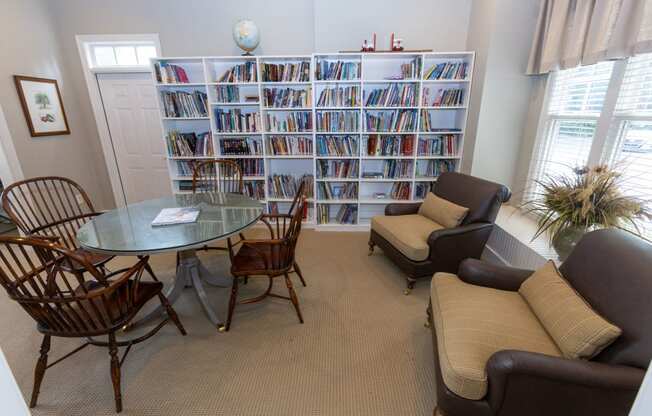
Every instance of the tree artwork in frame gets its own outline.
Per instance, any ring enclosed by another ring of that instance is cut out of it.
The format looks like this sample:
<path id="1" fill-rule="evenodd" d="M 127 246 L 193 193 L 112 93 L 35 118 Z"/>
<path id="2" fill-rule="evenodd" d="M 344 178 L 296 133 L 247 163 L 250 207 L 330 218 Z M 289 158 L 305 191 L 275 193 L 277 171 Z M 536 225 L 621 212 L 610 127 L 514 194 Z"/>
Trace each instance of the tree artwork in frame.
<path id="1" fill-rule="evenodd" d="M 70 134 L 69 128 L 63 104 L 58 85 L 57 80 L 42 78 L 15 75 L 14 79 L 25 117 L 32 137 Z"/>

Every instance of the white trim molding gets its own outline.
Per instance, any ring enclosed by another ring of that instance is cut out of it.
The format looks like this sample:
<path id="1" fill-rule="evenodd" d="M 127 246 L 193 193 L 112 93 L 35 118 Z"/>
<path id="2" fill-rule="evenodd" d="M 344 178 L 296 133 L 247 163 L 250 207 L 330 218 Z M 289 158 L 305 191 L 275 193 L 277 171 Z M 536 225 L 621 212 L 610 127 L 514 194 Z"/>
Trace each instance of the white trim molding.
<path id="1" fill-rule="evenodd" d="M 17 181 L 24 179 L 24 175 L 14 145 L 1 105 L 0 107 L 0 178 L 5 186 Z"/>

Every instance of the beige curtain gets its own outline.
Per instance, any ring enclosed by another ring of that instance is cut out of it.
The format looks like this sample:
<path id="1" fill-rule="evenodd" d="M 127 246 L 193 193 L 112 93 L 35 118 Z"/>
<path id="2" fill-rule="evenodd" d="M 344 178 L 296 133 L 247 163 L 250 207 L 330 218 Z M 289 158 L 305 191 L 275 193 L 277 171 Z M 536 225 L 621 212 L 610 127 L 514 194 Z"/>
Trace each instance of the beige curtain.
<path id="1" fill-rule="evenodd" d="M 652 0 L 541 0 L 541 6 L 527 70 L 527 74 L 543 74 L 554 70 L 570 68 L 580 65 L 588 65 L 604 60 L 624 58 L 638 53 L 652 52 Z"/>

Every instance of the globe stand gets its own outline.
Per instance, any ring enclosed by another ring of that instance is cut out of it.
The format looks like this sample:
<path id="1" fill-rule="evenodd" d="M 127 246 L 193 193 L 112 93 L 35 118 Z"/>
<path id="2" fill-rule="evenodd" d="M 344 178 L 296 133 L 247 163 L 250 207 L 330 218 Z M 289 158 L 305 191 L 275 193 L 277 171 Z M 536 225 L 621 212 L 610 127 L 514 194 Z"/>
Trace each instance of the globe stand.
<path id="1" fill-rule="evenodd" d="M 241 54 L 241 56 L 254 56 L 253 54 L 248 51 L 245 51 L 247 52 Z"/>

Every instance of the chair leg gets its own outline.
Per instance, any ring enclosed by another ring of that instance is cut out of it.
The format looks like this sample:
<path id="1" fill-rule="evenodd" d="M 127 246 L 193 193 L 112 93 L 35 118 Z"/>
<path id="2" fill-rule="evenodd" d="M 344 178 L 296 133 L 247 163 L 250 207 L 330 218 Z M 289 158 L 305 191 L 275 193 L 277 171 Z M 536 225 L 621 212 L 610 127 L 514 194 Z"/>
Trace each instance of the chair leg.
<path id="1" fill-rule="evenodd" d="M 407 286 L 405 290 L 404 288 L 404 295 L 409 295 L 414 287 L 416 282 L 417 281 L 413 280 L 408 279 L 407 282 Z"/>
<path id="2" fill-rule="evenodd" d="M 35 370 L 34 380 L 34 384 L 30 404 L 31 409 L 36 406 L 41 384 L 46 370 L 48 357 L 48 353 L 50 349 L 50 345 L 51 338 L 49 335 L 45 335 L 42 342 L 40 350 L 40 354 Z"/>
<path id="3" fill-rule="evenodd" d="M 227 320 L 225 328 L 226 331 L 229 331 L 233 315 L 237 300 L 238 286 L 238 278 L 234 276 L 233 279 L 230 298 L 229 303 Z"/>
<path id="4" fill-rule="evenodd" d="M 368 243 L 369 249 L 368 255 L 371 256 L 374 252 L 375 243 L 372 241 L 370 239 Z"/>
<path id="5" fill-rule="evenodd" d="M 149 263 L 149 262 L 144 265 L 145 269 L 152 278 L 153 280 L 157 282 L 159 281 Z"/>
<path id="6" fill-rule="evenodd" d="M 294 270 L 299 277 L 302 284 L 305 288 L 307 286 L 305 281 L 302 275 L 302 273 L 299 267 L 297 262 L 294 262 L 293 266 Z"/>
<path id="7" fill-rule="evenodd" d="M 115 333 L 109 333 L 109 348 L 110 360 L 111 376 L 114 392 L 116 411 L 119 414 L 122 410 L 121 383 L 120 364 L 118 356 L 118 350 L 116 342 Z"/>
<path id="8" fill-rule="evenodd" d="M 178 316 L 176 312 L 166 297 L 161 292 L 158 295 L 161 304 L 166 310 L 166 312 L 169 317 L 174 323 L 180 332 L 183 336 L 188 335 Z"/>
<path id="9" fill-rule="evenodd" d="M 296 294 L 293 288 L 293 286 L 288 273 L 285 273 L 285 280 L 291 300 L 293 304 L 299 319 L 300 323 L 303 324 L 304 322 L 301 311 L 300 310 L 298 299 Z"/>

